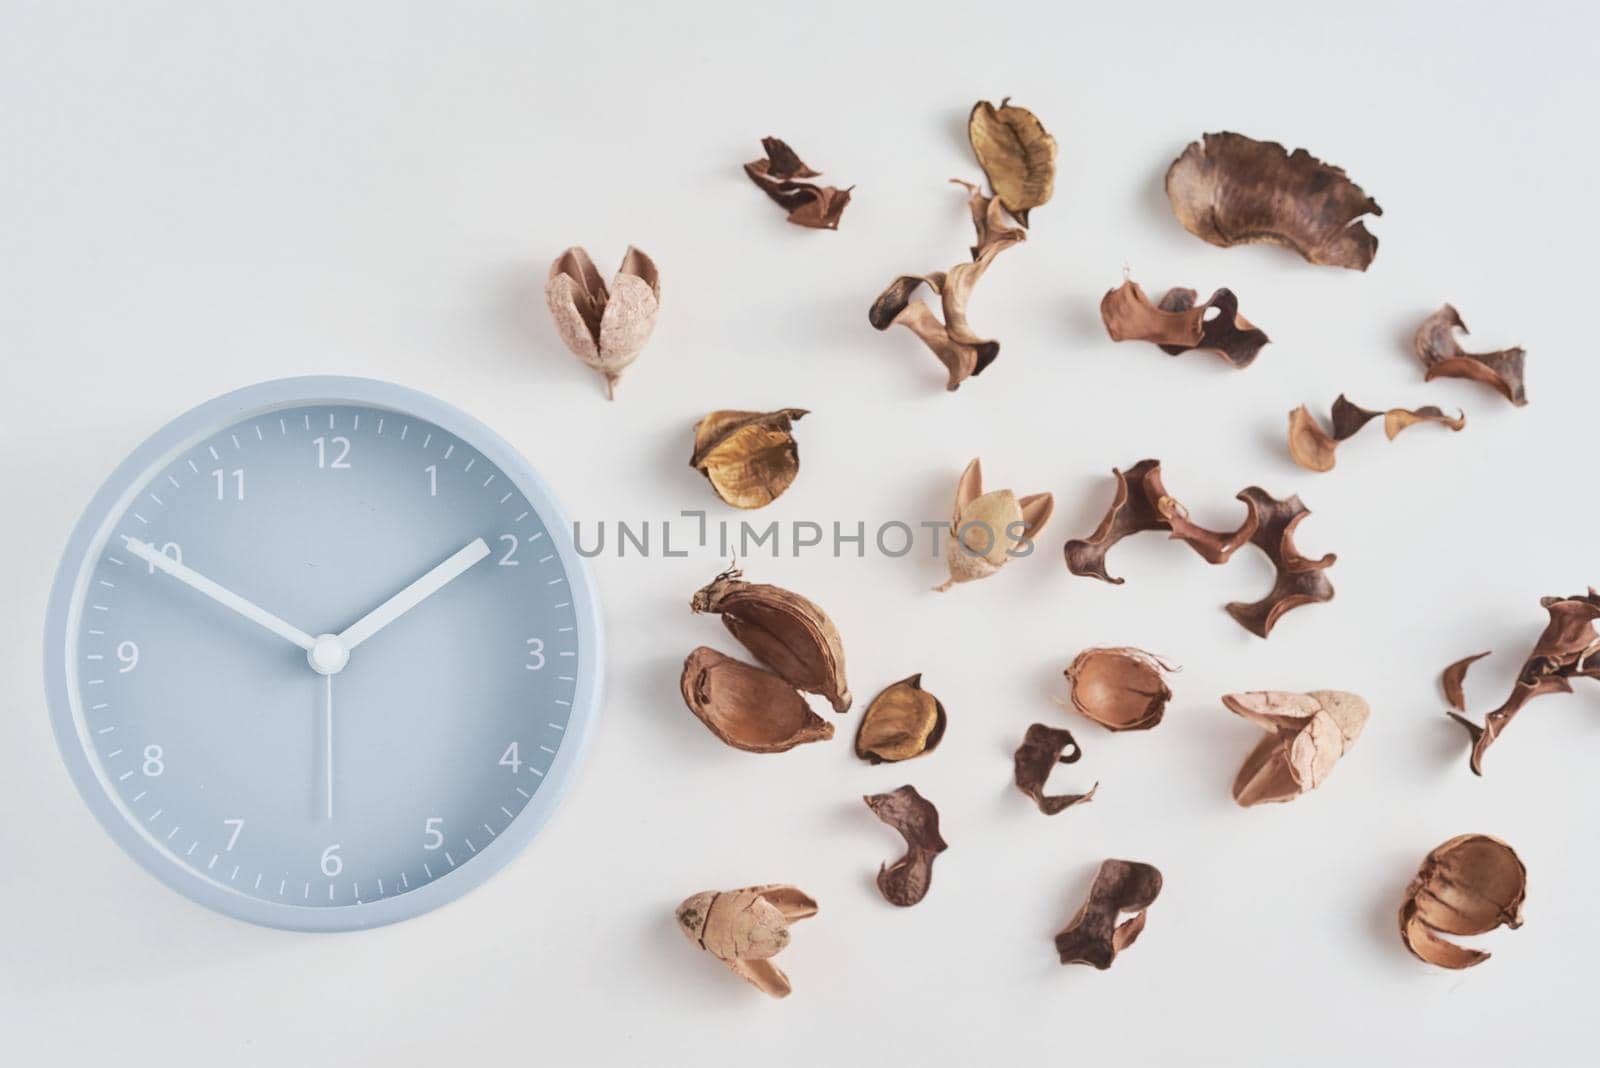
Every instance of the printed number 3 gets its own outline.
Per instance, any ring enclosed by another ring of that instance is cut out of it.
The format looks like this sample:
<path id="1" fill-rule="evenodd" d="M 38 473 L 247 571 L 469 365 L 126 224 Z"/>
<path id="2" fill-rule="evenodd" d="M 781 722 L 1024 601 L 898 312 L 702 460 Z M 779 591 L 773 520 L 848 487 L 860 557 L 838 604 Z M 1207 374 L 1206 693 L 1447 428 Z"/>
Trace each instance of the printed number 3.
<path id="1" fill-rule="evenodd" d="M 525 669 L 531 671 L 539 671 L 545 666 L 546 658 L 542 639 L 535 637 L 526 640 L 528 661 L 525 665 Z"/>

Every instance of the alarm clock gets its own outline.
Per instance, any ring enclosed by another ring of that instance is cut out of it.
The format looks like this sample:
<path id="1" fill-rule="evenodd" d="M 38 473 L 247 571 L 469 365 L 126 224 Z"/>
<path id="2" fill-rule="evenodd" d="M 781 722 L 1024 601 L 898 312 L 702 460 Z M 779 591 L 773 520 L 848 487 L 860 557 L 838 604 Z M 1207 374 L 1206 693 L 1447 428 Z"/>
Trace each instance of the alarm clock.
<path id="1" fill-rule="evenodd" d="M 423 393 L 380 381 L 316 375 L 261 383 L 216 398 L 176 418 L 133 452 L 95 495 L 70 537 L 50 597 L 44 645 L 47 697 L 57 743 L 77 789 L 110 836 L 145 869 L 191 900 L 232 917 L 279 928 L 320 931 L 370 927 L 420 915 L 469 891 L 516 856 L 547 820 L 574 779 L 597 715 L 604 662 L 597 595 L 556 500 L 532 467 L 500 436 L 456 408 Z"/>

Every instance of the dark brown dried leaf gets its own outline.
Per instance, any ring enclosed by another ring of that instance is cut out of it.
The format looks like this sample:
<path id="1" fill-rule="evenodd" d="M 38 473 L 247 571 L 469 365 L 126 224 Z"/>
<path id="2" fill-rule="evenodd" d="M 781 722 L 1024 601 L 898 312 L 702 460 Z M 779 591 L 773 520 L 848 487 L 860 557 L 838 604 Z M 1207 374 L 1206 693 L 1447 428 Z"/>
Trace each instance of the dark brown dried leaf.
<path id="1" fill-rule="evenodd" d="M 1172 694 L 1162 678 L 1162 672 L 1172 672 L 1174 668 L 1153 654 L 1132 647 L 1099 647 L 1080 651 L 1065 671 L 1073 706 L 1089 719 L 1112 731 L 1148 730 L 1160 723 Z"/>
<path id="2" fill-rule="evenodd" d="M 873 764 L 904 761 L 935 751 L 944 735 L 947 723 L 946 710 L 936 697 L 921 687 L 921 673 L 890 685 L 873 699 L 862 718 L 855 741 L 855 755 Z"/>
<path id="3" fill-rule="evenodd" d="M 1292 248 L 1311 263 L 1365 270 L 1375 256 L 1378 241 L 1359 219 L 1365 214 L 1382 215 L 1382 209 L 1338 167 L 1326 164 L 1299 148 L 1290 154 L 1280 143 L 1257 141 L 1234 132 L 1206 133 L 1201 141 L 1191 143 L 1169 168 L 1164 185 L 1177 218 L 1190 232 L 1212 244 L 1225 247 L 1243 243 L 1268 242 Z"/>
<path id="4" fill-rule="evenodd" d="M 1525 351 L 1520 347 L 1479 354 L 1464 352 L 1455 336 L 1455 331 L 1469 332 L 1456 310 L 1448 302 L 1425 320 L 1414 335 L 1414 350 L 1426 369 L 1425 381 L 1443 377 L 1464 378 L 1491 386 L 1518 407 L 1527 404 L 1524 380 Z"/>
<path id="5" fill-rule="evenodd" d="M 1214 351 L 1238 370 L 1250 365 L 1270 338 L 1238 313 L 1238 301 L 1230 289 L 1217 289 L 1204 305 L 1196 305 L 1197 293 L 1193 289 L 1175 288 L 1168 291 L 1155 306 L 1139 285 L 1128 278 L 1121 286 L 1106 293 L 1100 307 L 1103 322 L 1112 341 L 1139 340 L 1155 343 L 1170 356 L 1198 349 Z"/>
<path id="6" fill-rule="evenodd" d="M 1262 488 L 1251 486 L 1238 495 L 1260 519 L 1250 540 L 1265 553 L 1276 569 L 1274 585 L 1267 596 L 1256 602 L 1235 602 L 1225 606 L 1230 615 L 1254 634 L 1265 639 L 1281 617 L 1294 608 L 1307 604 L 1330 601 L 1334 595 L 1334 589 L 1325 572 L 1338 559 L 1331 553 L 1314 560 L 1301 555 L 1294 544 L 1294 533 L 1299 524 L 1310 512 L 1295 494 L 1283 500 L 1275 499 Z"/>
<path id="7" fill-rule="evenodd" d="M 1483 834 L 1467 834 L 1450 839 L 1429 853 L 1408 888 L 1398 916 L 1401 936 L 1407 950 L 1426 963 L 1457 970 L 1474 966 L 1490 958 L 1488 951 L 1466 948 L 1438 934 L 1469 935 L 1483 934 L 1503 925 L 1516 930 L 1523 923 L 1522 908 L 1526 893 L 1526 869 L 1513 849 L 1503 841 Z"/>
<path id="8" fill-rule="evenodd" d="M 1093 799 L 1098 788 L 1098 782 L 1085 793 L 1049 795 L 1045 793 L 1046 783 L 1056 764 L 1073 764 L 1081 758 L 1082 751 L 1069 731 L 1035 723 L 1028 728 L 1023 743 L 1014 753 L 1014 781 L 1019 790 L 1032 799 L 1042 814 L 1053 815 L 1073 806 Z"/>
<path id="9" fill-rule="evenodd" d="M 795 479 L 799 468 L 798 448 L 792 434 L 792 423 L 809 414 L 806 410 L 790 408 L 766 413 L 732 410 L 713 411 L 696 423 L 694 430 L 694 448 L 689 465 L 704 474 L 721 500 L 736 507 L 750 509 L 762 507 L 781 495 Z"/>
<path id="10" fill-rule="evenodd" d="M 1337 444 L 1353 436 L 1372 420 L 1382 415 L 1386 437 L 1392 441 L 1403 429 L 1421 422 L 1433 422 L 1459 432 L 1466 424 L 1464 412 L 1452 418 L 1437 407 L 1429 406 L 1413 409 L 1395 408 L 1384 411 L 1366 409 L 1354 404 L 1341 394 L 1332 405 L 1331 414 L 1333 429 L 1329 434 L 1303 404 L 1289 414 L 1288 448 L 1291 456 L 1301 467 L 1320 472 L 1331 470 L 1335 465 Z"/>
<path id="11" fill-rule="evenodd" d="M 892 864 L 881 865 L 876 884 L 885 899 L 892 905 L 908 907 L 919 903 L 929 891 L 933 860 L 948 847 L 940 834 L 937 808 L 910 785 L 905 785 L 892 792 L 865 796 L 864 801 L 879 819 L 900 833 L 906 842 L 907 852 Z"/>
<path id="12" fill-rule="evenodd" d="M 686 658 L 679 686 L 687 706 L 723 743 L 753 753 L 780 753 L 801 744 L 828 739 L 835 733 L 832 725 L 815 714 L 802 696 L 778 675 L 728 657 L 714 649 L 702 646 L 696 649 Z"/>
<path id="13" fill-rule="evenodd" d="M 1056 169 L 1057 143 L 1031 111 L 1010 104 L 1007 96 L 998 108 L 985 101 L 978 102 L 969 114 L 968 134 L 975 155 L 998 199 L 1025 227 L 1029 224 L 1029 211 L 1051 200 Z"/>
<path id="14" fill-rule="evenodd" d="M 1087 963 L 1100 970 L 1109 968 L 1119 952 L 1132 944 L 1144 928 L 1147 910 L 1157 897 L 1162 887 L 1162 874 L 1150 864 L 1108 858 L 1100 865 L 1086 900 L 1072 920 L 1054 939 L 1061 963 Z M 1134 913 L 1131 918 L 1118 925 L 1122 913 Z"/>
<path id="15" fill-rule="evenodd" d="M 846 712 L 852 700 L 845 677 L 844 654 L 839 633 L 828 615 L 813 602 L 781 587 L 742 581 L 740 570 L 730 568 L 696 593 L 691 600 L 692 611 L 720 614 L 726 628 L 763 664 L 798 689 L 826 697 L 836 712 Z"/>
<path id="16" fill-rule="evenodd" d="M 766 195 L 788 212 L 788 222 L 809 228 L 836 230 L 853 188 L 840 189 L 832 186 L 819 186 L 803 179 L 815 178 L 821 173 L 806 166 L 786 143 L 777 138 L 767 137 L 761 142 L 767 157 L 744 164 L 745 172 Z"/>

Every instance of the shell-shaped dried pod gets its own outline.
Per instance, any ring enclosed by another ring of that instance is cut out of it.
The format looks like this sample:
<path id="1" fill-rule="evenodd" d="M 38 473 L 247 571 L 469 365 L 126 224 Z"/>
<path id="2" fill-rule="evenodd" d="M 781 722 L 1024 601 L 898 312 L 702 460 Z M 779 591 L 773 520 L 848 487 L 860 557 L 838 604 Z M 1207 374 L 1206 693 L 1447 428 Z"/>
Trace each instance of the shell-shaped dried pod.
<path id="1" fill-rule="evenodd" d="M 1463 947 L 1438 935 L 1480 935 L 1501 926 L 1520 928 L 1526 888 L 1526 869 L 1513 849 L 1501 840 L 1482 834 L 1467 834 L 1450 839 L 1429 853 L 1408 888 L 1398 916 L 1401 936 L 1406 948 L 1421 960 L 1444 968 L 1461 969 L 1477 965 L 1490 958 L 1489 952 Z"/>
<path id="2" fill-rule="evenodd" d="M 1289 801 L 1319 786 L 1360 734 L 1371 712 L 1367 701 L 1352 692 L 1322 690 L 1305 693 L 1262 691 L 1224 695 L 1222 701 L 1227 708 L 1270 732 L 1248 756 L 1233 784 L 1233 798 L 1242 806 Z"/>
<path id="3" fill-rule="evenodd" d="M 721 500 L 738 508 L 755 509 L 772 502 L 790 486 L 799 471 L 798 447 L 792 435 L 792 423 L 809 414 L 806 410 L 790 408 L 765 413 L 733 410 L 716 410 L 698 421 L 694 428 L 694 448 L 689 465 L 704 474 Z"/>
<path id="4" fill-rule="evenodd" d="M 1048 521 L 1053 511 L 1053 495 L 1046 493 L 1017 498 L 1010 489 L 983 493 L 980 459 L 970 462 L 958 481 L 951 528 L 946 543 L 946 563 L 950 578 L 936 589 L 942 591 L 956 584 L 986 577 L 995 573 L 1024 546 L 1029 545 Z"/>
<path id="5" fill-rule="evenodd" d="M 1289 153 L 1280 143 L 1255 140 L 1235 132 L 1209 133 L 1186 147 L 1166 172 L 1165 187 L 1175 215 L 1187 230 L 1211 244 L 1226 247 L 1243 243 L 1269 242 L 1291 248 L 1313 263 L 1365 270 L 1375 256 L 1379 240 L 1359 220 L 1362 215 L 1382 215 L 1382 209 L 1338 167 L 1322 162 L 1301 148 Z"/>
<path id="6" fill-rule="evenodd" d="M 802 696 L 778 675 L 731 658 L 704 645 L 694 650 L 685 660 L 680 686 L 687 707 L 720 739 L 730 746 L 754 753 L 780 753 L 801 744 L 828 739 L 835 733 L 832 725 L 815 714 Z"/>
<path id="7" fill-rule="evenodd" d="M 894 863 L 881 865 L 877 878 L 878 889 L 889 903 L 901 907 L 909 907 L 918 903 L 925 897 L 931 884 L 932 865 L 935 858 L 949 847 L 940 835 L 938 810 L 909 784 L 889 793 L 865 796 L 864 801 L 879 819 L 900 833 L 906 842 L 907 852 Z"/>
<path id="8" fill-rule="evenodd" d="M 890 685 L 873 699 L 862 718 L 855 741 L 855 755 L 873 764 L 903 761 L 929 753 L 936 749 L 945 732 L 947 721 L 946 711 L 937 698 L 921 687 L 921 672 Z"/>
<path id="9" fill-rule="evenodd" d="M 1030 210 L 1046 203 L 1052 198 L 1056 166 L 1057 143 L 1035 115 L 1027 109 L 1009 104 L 1009 96 L 997 107 L 985 101 L 978 102 L 970 113 L 968 126 L 969 140 L 979 163 L 1002 205 L 1026 227 Z"/>
<path id="10" fill-rule="evenodd" d="M 1163 882 L 1160 871 L 1148 863 L 1108 859 L 1098 869 L 1087 898 L 1072 920 L 1054 939 L 1061 963 L 1085 963 L 1101 970 L 1109 968 L 1120 951 L 1132 945 L 1144 928 L 1147 910 L 1158 896 Z M 1132 913 L 1132 918 L 1118 924 L 1121 913 Z"/>
<path id="11" fill-rule="evenodd" d="M 1135 647 L 1098 647 L 1080 651 L 1065 671 L 1073 706 L 1086 717 L 1112 731 L 1147 730 L 1160 723 L 1172 694 L 1160 675 L 1175 669 L 1157 657 Z"/>
<path id="12" fill-rule="evenodd" d="M 844 656 L 841 639 L 831 619 L 814 602 L 780 587 L 743 581 L 739 570 L 730 568 L 694 594 L 690 604 L 694 612 L 719 614 L 726 628 L 763 664 L 796 688 L 826 697 L 836 712 L 846 712 L 852 700 L 845 677 Z"/>
<path id="13" fill-rule="evenodd" d="M 1519 347 L 1478 354 L 1465 352 L 1455 337 L 1455 331 L 1468 333 L 1467 328 L 1454 307 L 1447 303 L 1424 320 L 1414 335 L 1414 351 L 1426 369 L 1425 380 L 1446 377 L 1462 378 L 1482 383 L 1496 389 L 1516 406 L 1527 404 L 1524 379 L 1525 350 Z"/>
<path id="14" fill-rule="evenodd" d="M 579 358 L 606 377 L 608 399 L 614 396 L 614 388 L 623 371 L 638 357 L 653 331 L 660 307 L 659 271 L 649 256 L 630 245 L 609 291 L 584 248 L 568 248 L 551 265 L 545 291 L 547 303 L 564 344 Z"/>
<path id="15" fill-rule="evenodd" d="M 707 891 L 690 896 L 676 908 L 676 920 L 684 936 L 771 997 L 782 998 L 791 992 L 790 980 L 770 961 L 790 943 L 790 923 L 817 914 L 817 903 L 794 886 L 771 884 L 726 891 Z"/>

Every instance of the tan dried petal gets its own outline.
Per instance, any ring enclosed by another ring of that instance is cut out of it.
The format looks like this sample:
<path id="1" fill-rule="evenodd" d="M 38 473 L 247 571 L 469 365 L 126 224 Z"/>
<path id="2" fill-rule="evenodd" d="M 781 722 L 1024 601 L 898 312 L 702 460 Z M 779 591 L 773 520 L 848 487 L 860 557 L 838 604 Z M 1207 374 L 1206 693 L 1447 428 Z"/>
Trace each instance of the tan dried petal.
<path id="1" fill-rule="evenodd" d="M 949 579 L 935 589 L 944 591 L 953 585 L 993 575 L 1012 557 L 1031 553 L 1031 544 L 1053 513 L 1053 497 L 1049 494 L 1035 494 L 1018 499 L 1010 489 L 982 493 L 981 462 L 975 458 L 969 464 L 958 481 L 950 533 L 945 546 Z"/>
<path id="2" fill-rule="evenodd" d="M 1158 306 L 1153 304 L 1139 285 L 1127 278 L 1121 286 L 1106 293 L 1100 307 L 1103 323 L 1112 341 L 1141 340 L 1155 343 L 1170 356 L 1198 349 L 1214 351 L 1238 370 L 1250 365 L 1270 338 L 1238 313 L 1238 301 L 1230 289 L 1217 289 L 1205 304 L 1196 304 L 1198 294 L 1192 289 L 1174 288 L 1164 294 Z"/>
<path id="3" fill-rule="evenodd" d="M 1526 869 L 1513 849 L 1503 841 L 1481 834 L 1467 834 L 1450 839 L 1429 853 L 1409 886 L 1399 913 L 1400 936 L 1409 951 L 1425 962 L 1452 969 L 1468 968 L 1489 959 L 1491 954 L 1438 937 L 1439 933 L 1458 935 L 1480 935 L 1501 926 L 1520 928 L 1526 889 Z"/>
<path id="4" fill-rule="evenodd" d="M 1147 730 L 1160 723 L 1172 694 L 1160 675 L 1175 670 L 1158 657 L 1135 647 L 1099 647 L 1080 651 L 1065 671 L 1073 706 L 1086 717 L 1112 731 Z"/>
<path id="5" fill-rule="evenodd" d="M 552 264 L 546 286 L 546 300 L 562 340 L 575 355 L 606 376 L 608 397 L 614 396 L 614 388 L 623 371 L 634 361 L 652 334 L 660 307 L 659 272 L 649 256 L 630 245 L 609 292 L 585 250 L 580 247 L 567 248 Z"/>
<path id="6" fill-rule="evenodd" d="M 728 657 L 709 647 L 696 648 L 685 660 L 680 686 L 687 707 L 720 739 L 730 746 L 754 753 L 780 753 L 801 744 L 832 738 L 835 728 L 813 712 L 802 696 L 778 675 Z"/>
<path id="7" fill-rule="evenodd" d="M 881 893 L 890 904 L 902 907 L 914 906 L 925 897 L 931 884 L 933 860 L 948 847 L 940 835 L 938 813 L 933 804 L 923 797 L 909 784 L 889 793 L 865 796 L 864 801 L 879 819 L 900 833 L 905 840 L 907 852 L 893 863 L 881 865 L 876 882 Z"/>
<path id="8" fill-rule="evenodd" d="M 932 752 L 943 738 L 948 720 L 942 702 L 921 687 L 921 674 L 917 673 L 889 686 L 870 702 L 861 722 L 855 741 L 856 755 L 872 764 L 907 760 Z"/>
<path id="9" fill-rule="evenodd" d="M 766 413 L 731 410 L 714 411 L 697 422 L 694 429 L 694 450 L 689 464 L 705 476 L 723 502 L 744 509 L 760 508 L 780 496 L 795 479 L 799 468 L 798 448 L 791 432 L 793 422 L 810 413 L 805 410 L 789 408 Z"/>
<path id="10" fill-rule="evenodd" d="M 737 569 L 729 569 L 695 594 L 691 601 L 692 611 L 719 614 L 726 628 L 764 665 L 797 689 L 825 696 L 837 713 L 847 711 L 852 700 L 845 677 L 844 656 L 841 639 L 833 622 L 817 604 L 781 587 L 743 582 Z"/>
<path id="11" fill-rule="evenodd" d="M 1303 694 L 1278 691 L 1260 691 L 1222 696 L 1224 706 L 1270 732 L 1249 755 L 1233 783 L 1233 798 L 1242 806 L 1289 801 L 1320 785 L 1360 734 L 1371 711 L 1366 701 L 1356 694 L 1340 691 L 1315 691 Z"/>
<path id="12" fill-rule="evenodd" d="M 1014 781 L 1019 790 L 1033 800 L 1041 813 L 1049 816 L 1093 799 L 1098 788 L 1098 783 L 1083 793 L 1053 795 L 1045 794 L 1045 785 L 1056 764 L 1073 764 L 1081 758 L 1082 751 L 1069 731 L 1035 723 L 1028 728 L 1023 743 L 1014 753 Z"/>
<path id="13" fill-rule="evenodd" d="M 1098 869 L 1087 898 L 1072 920 L 1054 939 L 1061 963 L 1087 963 L 1100 970 L 1109 968 L 1120 951 L 1132 945 L 1144 928 L 1147 910 L 1158 896 L 1162 886 L 1162 875 L 1153 865 L 1109 858 Z M 1119 924 L 1118 920 L 1123 913 L 1134 913 L 1131 918 Z"/>
<path id="14" fill-rule="evenodd" d="M 787 976 L 770 961 L 790 943 L 790 923 L 816 915 L 817 902 L 793 886 L 772 884 L 721 892 L 711 891 L 691 895 L 676 909 L 677 924 L 687 938 L 768 995 L 779 998 L 787 996 L 792 990 Z"/>
<path id="15" fill-rule="evenodd" d="M 1456 310 L 1448 302 L 1424 320 L 1414 336 L 1414 350 L 1426 369 L 1425 381 L 1443 377 L 1465 378 L 1491 386 L 1518 407 L 1527 404 L 1524 379 L 1525 350 L 1520 347 L 1480 354 L 1468 353 L 1460 345 L 1455 336 L 1456 329 L 1464 334 L 1469 332 Z"/>
<path id="16" fill-rule="evenodd" d="M 1294 249 L 1309 262 L 1365 270 L 1374 257 L 1379 243 L 1360 220 L 1364 214 L 1381 215 L 1383 210 L 1337 167 L 1326 164 L 1298 148 L 1291 154 L 1279 143 L 1257 141 L 1238 133 L 1206 133 L 1201 141 L 1189 144 L 1167 171 L 1165 187 L 1176 217 L 1190 232 L 1212 244 L 1225 247 L 1243 243 L 1268 242 Z"/>
<path id="17" fill-rule="evenodd" d="M 1386 436 L 1391 441 L 1407 427 L 1424 422 L 1436 423 L 1457 432 L 1465 427 L 1464 412 L 1452 418 L 1437 407 L 1429 406 L 1413 409 L 1396 408 L 1383 411 L 1366 409 L 1354 404 L 1341 394 L 1332 405 L 1333 430 L 1330 434 L 1303 404 L 1289 414 L 1288 446 L 1290 454 L 1297 464 L 1310 470 L 1324 472 L 1334 468 L 1337 445 L 1361 430 L 1367 423 L 1381 415 Z"/>
<path id="18" fill-rule="evenodd" d="M 767 157 L 744 164 L 745 172 L 767 196 L 786 210 L 790 223 L 813 229 L 837 229 L 842 212 L 850 200 L 851 190 L 819 185 L 803 180 L 816 177 L 821 173 L 805 165 L 788 145 L 780 139 L 766 136 L 762 142 Z"/>
<path id="19" fill-rule="evenodd" d="M 1030 110 L 1010 104 L 1006 97 L 998 108 L 985 101 L 978 102 L 971 111 L 968 125 L 969 139 L 975 154 L 999 201 L 1026 227 L 1030 210 L 1047 203 L 1053 194 L 1057 147 L 1056 142 Z"/>

